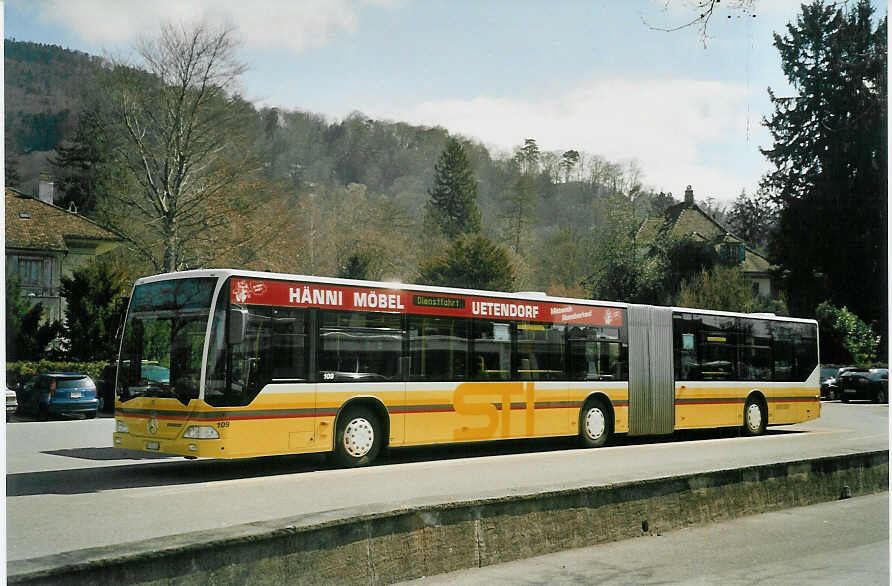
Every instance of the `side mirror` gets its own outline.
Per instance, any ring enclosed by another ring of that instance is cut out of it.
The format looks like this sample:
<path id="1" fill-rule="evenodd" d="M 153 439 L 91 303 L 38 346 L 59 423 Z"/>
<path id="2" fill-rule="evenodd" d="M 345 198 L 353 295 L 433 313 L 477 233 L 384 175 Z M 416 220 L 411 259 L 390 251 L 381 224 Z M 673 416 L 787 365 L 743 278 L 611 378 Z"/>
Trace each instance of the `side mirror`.
<path id="1" fill-rule="evenodd" d="M 234 307 L 230 309 L 229 322 L 229 344 L 234 345 L 242 343 L 245 338 L 248 319 L 248 313 L 247 309 Z"/>

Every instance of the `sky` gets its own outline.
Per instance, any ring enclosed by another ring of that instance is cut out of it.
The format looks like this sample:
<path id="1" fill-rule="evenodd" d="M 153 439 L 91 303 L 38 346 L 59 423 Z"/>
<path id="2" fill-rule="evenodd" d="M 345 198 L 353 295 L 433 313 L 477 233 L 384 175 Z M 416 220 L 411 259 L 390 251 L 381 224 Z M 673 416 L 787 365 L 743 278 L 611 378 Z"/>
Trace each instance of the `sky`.
<path id="1" fill-rule="evenodd" d="M 577 150 L 615 162 L 637 164 L 645 186 L 681 197 L 687 185 L 692 185 L 697 199 L 712 198 L 727 205 L 743 191 L 755 193 L 760 177 L 771 168 L 758 149 L 770 146 L 771 138 L 761 121 L 773 111 L 767 92 L 769 86 L 780 96 L 793 95 L 783 75 L 772 36 L 798 17 L 800 0 L 755 0 L 740 8 L 741 0 L 720 1 L 704 36 L 697 26 L 666 32 L 695 18 L 696 0 L 252 0 L 7 0 L 4 4 L 4 38 L 54 44 L 100 56 L 131 57 L 137 40 L 156 36 L 163 23 L 201 21 L 233 25 L 241 42 L 239 56 L 249 69 L 241 79 L 241 95 L 259 105 L 318 113 L 335 122 L 357 111 L 371 118 L 438 127 L 483 143 L 496 155 L 509 155 L 528 138 L 536 139 L 541 151 Z"/>

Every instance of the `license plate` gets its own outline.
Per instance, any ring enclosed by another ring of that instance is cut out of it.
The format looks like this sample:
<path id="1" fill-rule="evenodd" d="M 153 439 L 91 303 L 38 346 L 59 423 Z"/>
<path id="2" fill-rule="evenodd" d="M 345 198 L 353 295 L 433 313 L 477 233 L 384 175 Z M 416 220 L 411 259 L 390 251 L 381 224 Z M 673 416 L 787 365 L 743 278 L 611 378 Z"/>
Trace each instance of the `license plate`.
<path id="1" fill-rule="evenodd" d="M 151 450 L 160 450 L 160 443 L 156 441 L 147 441 L 146 444 L 146 449 Z"/>
<path id="2" fill-rule="evenodd" d="M 857 391 L 856 389 L 846 388 L 845 390 L 844 388 L 844 393 L 856 393 Z"/>
<path id="3" fill-rule="evenodd" d="M 75 398 L 80 398 L 82 397 L 82 393 L 80 392 L 71 392 L 70 394 L 70 398 L 74 399 Z"/>

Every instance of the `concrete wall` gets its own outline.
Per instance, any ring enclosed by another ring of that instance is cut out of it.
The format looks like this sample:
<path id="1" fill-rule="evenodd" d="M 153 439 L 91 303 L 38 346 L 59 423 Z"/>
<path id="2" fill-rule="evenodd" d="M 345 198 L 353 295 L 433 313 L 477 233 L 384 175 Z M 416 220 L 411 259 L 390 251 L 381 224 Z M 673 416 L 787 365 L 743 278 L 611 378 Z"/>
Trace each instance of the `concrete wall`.
<path id="1" fill-rule="evenodd" d="M 338 511 L 239 526 L 12 562 L 8 564 L 9 584 L 383 584 L 465 568 L 482 566 L 569 549 L 781 509 L 888 490 L 888 452 L 880 451 L 601 486 L 447 504 L 422 504 L 395 511 L 375 511 L 368 508 Z"/>

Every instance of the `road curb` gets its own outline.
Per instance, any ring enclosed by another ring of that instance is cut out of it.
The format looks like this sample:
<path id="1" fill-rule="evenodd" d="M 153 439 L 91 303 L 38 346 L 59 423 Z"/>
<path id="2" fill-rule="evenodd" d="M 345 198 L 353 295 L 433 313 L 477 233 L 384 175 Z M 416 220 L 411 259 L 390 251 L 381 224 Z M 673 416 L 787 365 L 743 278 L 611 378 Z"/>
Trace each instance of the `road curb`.
<path id="1" fill-rule="evenodd" d="M 787 508 L 835 500 L 844 494 L 858 496 L 888 490 L 888 451 L 875 451 L 604 485 L 442 504 L 423 504 L 390 511 L 383 506 L 353 508 L 152 539 L 112 546 L 86 549 L 8 563 L 8 584 L 288 584 L 349 583 L 384 584 L 461 569 L 488 565 L 570 549 Z"/>

